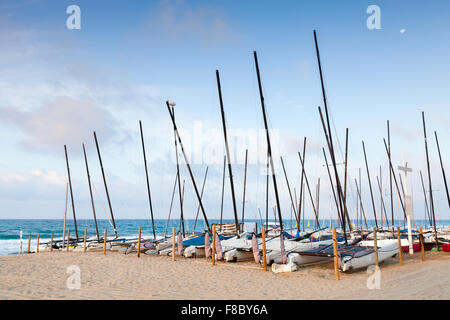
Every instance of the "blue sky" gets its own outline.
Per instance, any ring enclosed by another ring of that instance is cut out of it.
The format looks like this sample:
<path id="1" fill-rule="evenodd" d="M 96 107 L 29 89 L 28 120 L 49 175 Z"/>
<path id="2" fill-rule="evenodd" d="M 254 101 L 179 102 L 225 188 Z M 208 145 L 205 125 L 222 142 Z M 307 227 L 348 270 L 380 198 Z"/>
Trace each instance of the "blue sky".
<path id="1" fill-rule="evenodd" d="M 424 217 L 423 197 L 418 170 L 425 171 L 425 156 L 421 122 L 421 110 L 426 112 L 433 183 L 438 217 L 450 218 L 433 135 L 435 129 L 439 135 L 444 165 L 448 169 L 450 114 L 447 94 L 450 88 L 449 51 L 450 3 L 446 1 L 345 1 L 52 1 L 40 0 L 6 1 L 0 2 L 0 111 L 1 115 L 0 218 L 62 218 L 66 178 L 63 144 L 68 144 L 77 213 L 80 217 L 91 218 L 88 190 L 80 143 L 86 143 L 93 180 L 98 192 L 93 194 L 98 208 L 106 204 L 92 133 L 97 130 L 116 218 L 146 218 L 148 213 L 138 120 L 143 120 L 156 216 L 164 219 L 167 215 L 175 170 L 173 160 L 173 134 L 164 101 L 170 99 L 176 102 L 176 117 L 189 153 L 197 146 L 188 139 L 201 125 L 203 144 L 197 147 L 205 153 L 219 146 L 217 160 L 223 156 L 220 115 L 214 70 L 220 69 L 228 129 L 238 132 L 262 130 L 263 126 L 252 53 L 255 49 L 258 53 L 269 120 L 279 152 L 285 159 L 290 181 L 298 191 L 300 171 L 297 151 L 301 150 L 303 137 L 308 136 L 307 173 L 312 185 L 321 177 L 321 217 L 329 217 L 329 183 L 321 150 L 324 140 L 317 108 L 322 102 L 312 31 L 317 30 L 329 104 L 340 143 L 344 148 L 345 128 L 350 130 L 349 176 L 354 178 L 361 166 L 365 208 L 372 215 L 360 140 L 365 140 L 374 189 L 380 164 L 385 188 L 388 177 L 386 157 L 382 141 L 386 134 L 386 120 L 390 119 L 394 162 L 395 166 L 401 163 L 401 153 L 414 170 L 410 180 L 417 217 Z M 249 168 L 247 215 L 255 219 L 258 206 L 264 207 L 265 178 L 260 174 L 261 166 L 252 162 Z M 209 163 L 210 171 L 205 193 L 205 204 L 210 218 L 219 216 L 222 168 L 220 162 Z M 232 151 L 239 155 L 240 163 L 233 165 L 239 202 L 242 194 L 243 174 L 242 158 L 246 148 L 255 147 L 248 139 L 241 143 L 231 140 Z M 66 8 L 74 3 L 81 8 L 81 30 L 66 29 Z M 381 11 L 381 30 L 369 30 L 366 25 L 368 5 L 377 4 Z M 186 207 L 188 217 L 195 217 L 196 198 L 184 166 L 182 175 L 186 182 Z M 277 175 L 282 201 L 283 215 L 290 216 L 289 199 L 282 170 L 277 170 Z M 193 166 L 197 182 L 201 182 L 208 161 L 197 161 Z M 233 215 L 227 180 L 225 213 L 230 219 Z M 349 202 L 350 211 L 354 210 L 354 187 Z M 313 216 L 308 202 L 306 215 Z M 378 210 L 379 193 L 375 191 Z"/>

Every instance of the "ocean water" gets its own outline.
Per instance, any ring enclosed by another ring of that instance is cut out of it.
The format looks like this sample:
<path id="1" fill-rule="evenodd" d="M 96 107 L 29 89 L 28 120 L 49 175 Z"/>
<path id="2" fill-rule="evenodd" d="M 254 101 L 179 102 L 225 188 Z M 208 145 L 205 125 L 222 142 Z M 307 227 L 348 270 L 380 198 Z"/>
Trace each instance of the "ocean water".
<path id="1" fill-rule="evenodd" d="M 37 234 L 40 234 L 40 243 L 49 242 L 52 232 L 55 240 L 61 239 L 63 231 L 63 219 L 0 219 L 0 255 L 18 254 L 20 250 L 20 231 L 22 231 L 22 247 L 25 252 L 28 244 L 28 235 L 31 235 L 31 250 L 35 249 L 37 241 Z M 152 236 L 152 226 L 150 220 L 127 219 L 115 220 L 117 231 L 120 237 L 134 238 L 138 236 L 138 228 L 141 227 L 143 237 L 148 237 Z M 164 235 L 167 228 L 167 234 L 170 234 L 173 226 L 178 232 L 180 225 L 180 220 L 171 220 L 167 227 L 167 220 L 157 219 L 155 222 L 155 230 L 158 235 Z M 86 228 L 88 237 L 96 235 L 95 224 L 93 220 L 83 219 L 78 219 L 77 224 L 78 234 L 81 239 L 84 234 L 84 229 Z M 107 228 L 107 234 L 111 236 L 114 232 L 109 220 L 98 220 L 98 226 L 100 235 L 102 236 L 105 228 Z M 185 220 L 185 232 L 192 232 L 194 229 L 195 219 Z M 66 230 L 70 229 L 71 237 L 75 235 L 75 231 L 73 220 L 66 220 Z M 204 221 L 199 219 L 196 226 L 195 231 L 200 232 L 206 229 Z M 286 229 L 292 228 L 296 228 L 295 222 L 288 219 L 283 221 Z M 314 229 L 314 220 L 305 220 L 305 229 L 310 230 Z M 450 224 L 450 220 L 441 220 L 436 223 L 445 228 Z M 415 220 L 416 226 L 429 226 L 428 222 L 421 220 Z M 321 227 L 330 226 L 330 220 L 320 220 Z M 250 219 L 245 222 L 257 222 L 258 231 L 261 224 L 259 220 Z M 332 227 L 339 227 L 339 222 L 336 220 L 332 220 Z M 375 226 L 374 220 L 367 220 L 369 227 Z M 210 224 L 215 223 L 219 223 L 219 220 L 209 220 Z M 234 222 L 234 220 L 224 219 L 223 222 Z"/>

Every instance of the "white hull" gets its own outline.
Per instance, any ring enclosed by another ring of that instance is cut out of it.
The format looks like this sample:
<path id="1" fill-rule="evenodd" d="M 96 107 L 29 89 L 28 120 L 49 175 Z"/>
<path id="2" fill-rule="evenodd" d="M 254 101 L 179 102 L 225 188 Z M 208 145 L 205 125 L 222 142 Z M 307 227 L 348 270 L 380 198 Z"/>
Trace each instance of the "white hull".
<path id="1" fill-rule="evenodd" d="M 360 257 L 353 257 L 345 256 L 341 258 L 341 270 L 345 272 L 356 269 L 365 268 L 371 265 L 375 265 L 375 252 L 373 252 Z M 378 240 L 378 261 L 381 262 L 385 260 L 398 254 L 398 245 L 397 240 L 393 239 L 394 240 Z M 359 244 L 362 246 L 373 246 L 373 241 L 363 241 Z"/>

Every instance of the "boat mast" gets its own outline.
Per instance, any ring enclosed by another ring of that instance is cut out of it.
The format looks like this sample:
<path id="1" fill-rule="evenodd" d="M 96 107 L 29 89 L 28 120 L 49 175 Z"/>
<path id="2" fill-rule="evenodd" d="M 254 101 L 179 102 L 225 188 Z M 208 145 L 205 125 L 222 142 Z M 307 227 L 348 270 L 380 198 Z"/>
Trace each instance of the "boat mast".
<path id="1" fill-rule="evenodd" d="M 319 214 L 320 210 L 319 212 L 320 196 L 320 178 L 319 176 L 318 181 L 316 187 L 316 203 L 317 217 L 319 220 Z M 317 226 L 316 227 L 317 229 Z"/>
<path id="2" fill-rule="evenodd" d="M 222 178 L 222 188 L 221 205 L 220 222 L 221 226 L 222 224 L 223 214 L 224 196 L 225 177 L 226 165 L 226 155 L 224 155 L 223 175 Z"/>
<path id="3" fill-rule="evenodd" d="M 169 224 L 174 198 L 176 190 L 177 182 L 177 176 L 176 174 L 172 193 L 170 206 L 169 209 L 168 218 L 164 235 L 164 238 L 166 238 Z M 194 230 L 195 232 L 195 229 Z"/>
<path id="4" fill-rule="evenodd" d="M 346 204 L 347 194 L 347 178 L 348 160 L 348 128 L 346 128 L 346 134 L 345 153 L 345 162 L 344 181 L 344 192 L 343 197 L 344 207 L 347 208 Z M 350 220 L 349 218 L 348 220 Z"/>
<path id="5" fill-rule="evenodd" d="M 142 125 L 142 121 L 139 121 L 141 139 L 143 152 L 144 164 L 146 176 L 146 180 L 148 195 L 150 211 L 152 225 L 152 229 L 154 237 L 155 241 L 156 239 L 156 233 L 155 229 L 153 211 L 152 204 L 150 187 L 149 180 L 148 170 L 146 156 L 144 141 Z"/>
<path id="6" fill-rule="evenodd" d="M 442 173 L 445 187 L 448 201 L 449 209 L 450 207 L 450 200 L 448 188 L 445 172 L 443 165 L 440 149 L 437 135 L 436 131 L 434 131 L 435 135 L 436 142 L 439 156 Z"/>
<path id="7" fill-rule="evenodd" d="M 204 177 L 202 185 L 201 196 L 202 200 L 203 199 L 203 195 L 205 186 L 208 173 L 208 169 L 209 167 L 207 166 Z M 198 206 L 197 210 L 196 217 L 194 225 L 194 231 L 195 231 L 197 223 L 199 212 L 200 210 L 200 206 Z"/>
<path id="8" fill-rule="evenodd" d="M 386 218 L 387 227 L 389 230 L 389 223 L 387 217 L 386 210 L 383 197 L 382 190 L 382 183 L 378 177 L 377 175 L 377 182 L 379 187 L 381 203 L 381 209 L 380 207 L 381 214 L 381 218 L 383 218 L 383 211 Z M 381 225 L 383 229 L 383 221 L 381 224 Z"/>
<path id="9" fill-rule="evenodd" d="M 175 121 L 174 115 L 171 110 L 169 103 L 169 101 L 166 101 L 166 105 L 169 112 L 170 117 L 173 124 L 175 133 L 177 138 L 180 145 L 181 150 L 184 157 L 187 168 L 190 175 L 191 180 L 193 184 L 196 195 L 199 202 L 206 225 L 209 232 L 211 231 L 204 208 L 201 197 L 196 184 L 189 162 L 182 143 Z"/>
<path id="10" fill-rule="evenodd" d="M 284 174 L 287 185 L 290 198 L 292 207 L 293 209 L 296 220 L 297 220 L 297 215 L 295 205 L 295 203 L 292 195 L 290 186 L 286 172 L 284 162 L 282 157 L 280 155 L 280 158 Z"/>
<path id="11" fill-rule="evenodd" d="M 95 209 L 93 196 L 91 182 L 88 164 L 86 152 L 84 143 L 82 143 L 83 150 L 85 162 L 86 169 L 87 173 L 88 183 L 90 195 L 91 202 L 93 213 L 94 220 L 96 229 L 96 233 L 98 242 L 100 242 L 100 238 L 98 228 Z"/>
<path id="12" fill-rule="evenodd" d="M 427 166 L 428 177 L 429 187 L 430 198 L 431 210 L 433 221 L 433 223 L 435 238 L 436 243 L 438 243 L 437 236 L 436 224 L 435 215 L 434 204 L 432 190 L 432 184 L 431 180 L 430 167 L 428 149 L 426 131 L 425 121 L 424 112 L 422 112 L 423 127 L 426 156 Z"/>
<path id="13" fill-rule="evenodd" d="M 375 220 L 376 227 L 378 230 L 378 223 L 377 219 L 376 212 L 375 204 L 373 194 L 371 183 L 370 174 L 369 170 L 368 165 L 365 147 L 364 141 L 362 141 L 362 144 L 365 162 L 367 175 L 371 198 L 374 216 Z"/>
<path id="14" fill-rule="evenodd" d="M 248 156 L 248 149 L 246 149 L 245 161 L 244 176 L 244 183 L 243 192 L 242 209 L 242 223 L 244 223 L 244 215 L 245 205 L 246 187 L 247 174 Z"/>
<path id="15" fill-rule="evenodd" d="M 177 138 L 175 130 L 175 124 L 173 128 L 174 132 L 174 144 L 176 160 L 177 173 L 178 187 L 179 200 L 180 208 L 180 217 L 183 236 L 183 238 L 185 234 L 184 223 L 184 215 L 182 201 L 182 188 L 181 181 L 179 164 L 178 149 Z M 173 117 L 175 122 L 174 105 L 176 104 L 167 102 L 169 107 L 170 105 L 171 107 L 171 114 Z"/>
<path id="16" fill-rule="evenodd" d="M 304 175 L 307 188 L 310 198 L 313 209 L 315 216 L 316 221 L 316 225 L 320 228 L 320 224 L 318 220 L 318 218 L 317 209 L 316 209 L 312 195 L 312 194 L 307 177 L 304 166 L 304 161 L 301 156 L 299 151 L 298 153 L 302 167 L 302 171 Z M 303 206 L 305 205 L 303 202 Z"/>
<path id="17" fill-rule="evenodd" d="M 76 215 L 74 203 L 72 186 L 71 179 L 69 164 L 68 157 L 67 149 L 66 145 L 64 145 L 65 155 L 67 168 L 69 185 L 71 198 L 71 201 L 73 212 L 74 226 L 75 228 L 76 238 L 78 242 L 78 233 L 77 228 Z"/>
<path id="18" fill-rule="evenodd" d="M 432 224 L 432 219 L 430 213 L 429 207 L 427 199 L 425 187 L 423 179 L 422 171 L 420 170 L 419 170 L 421 181 L 423 191 L 424 195 L 425 204 L 426 208 L 426 212 L 428 216 L 430 227 Z"/>
<path id="19" fill-rule="evenodd" d="M 298 231 L 300 231 L 300 220 L 302 204 L 304 205 L 302 200 L 304 191 L 304 170 L 302 169 L 300 185 L 299 205 L 298 208 L 298 221 L 297 225 L 298 227 Z M 303 150 L 302 158 L 305 159 L 306 143 L 306 137 L 304 137 Z"/>
<path id="20" fill-rule="evenodd" d="M 328 109 L 324 83 L 319 51 L 316 33 L 315 29 L 313 33 L 314 34 L 314 38 L 317 58 L 320 77 L 322 93 L 327 123 L 327 129 L 324 128 L 326 133 L 328 130 L 328 145 L 331 158 L 334 170 L 336 183 L 338 191 L 338 195 L 340 211 L 343 217 L 344 227 L 343 226 L 344 236 L 346 240 L 346 236 L 345 223 L 346 217 L 349 221 L 348 214 L 347 209 L 345 205 L 345 201 L 343 204 L 343 195 L 339 177 L 337 170 L 336 162 L 331 131 Z M 352 231 L 351 223 L 348 221 L 349 230 Z"/>
<path id="21" fill-rule="evenodd" d="M 263 94 L 261 81 L 257 55 L 256 51 L 254 51 L 254 58 L 257 76 L 259 92 L 265 128 L 267 141 L 267 147 L 268 155 L 272 172 L 272 177 L 275 195 L 276 205 L 280 224 L 281 234 L 283 231 L 283 224 L 280 205 L 279 196 L 278 192 L 274 165 L 272 156 L 272 152 L 269 132 L 267 120 L 265 107 Z"/>
<path id="22" fill-rule="evenodd" d="M 337 209 L 338 213 L 338 217 L 342 227 L 343 226 L 343 222 L 344 223 L 340 214 L 339 213 L 339 207 L 338 202 L 333 184 L 332 178 L 331 175 L 329 168 L 328 159 L 327 161 L 326 153 L 324 148 L 322 148 L 325 161 L 325 165 L 327 169 L 328 176 L 330 181 L 330 184 L 335 202 Z"/>
<path id="23" fill-rule="evenodd" d="M 383 137 L 384 146 L 388 156 L 390 170 L 392 174 L 396 188 L 399 200 L 404 214 L 404 218 L 406 219 L 406 211 L 404 203 L 401 197 L 401 195 L 397 180 L 396 178 L 392 164 L 391 158 L 391 154 L 387 146 L 386 141 Z"/>
<path id="24" fill-rule="evenodd" d="M 360 207 L 361 215 L 363 216 L 367 231 L 368 229 L 368 227 L 364 210 L 362 201 L 360 189 L 359 189 L 357 180 L 354 178 L 358 196 L 360 201 Z M 361 222 L 361 226 L 362 226 L 362 222 Z M 360 219 L 361 221 L 362 221 L 362 219 Z"/>
<path id="25" fill-rule="evenodd" d="M 228 142 L 226 124 L 223 103 L 221 88 L 219 72 L 220 71 L 216 70 L 216 77 L 220 104 L 222 121 L 224 137 L 228 166 L 228 170 L 230 182 L 231 192 L 233 204 L 233 208 L 234 216 L 235 220 L 236 232 L 239 238 L 239 230 L 240 230 L 238 217 L 237 212 L 235 193 L 233 178 L 231 162 L 231 158 L 229 150 L 229 146 Z"/>
<path id="26" fill-rule="evenodd" d="M 390 197 L 392 225 L 392 230 L 394 233 L 395 224 L 394 215 L 394 211 L 393 196 L 392 173 L 390 169 L 389 172 L 389 177 L 390 193 Z M 389 120 L 387 120 L 387 131 L 388 145 L 388 149 L 390 155 L 391 153 L 390 134 L 390 129 Z"/>
<path id="27" fill-rule="evenodd" d="M 95 131 L 93 132 L 97 150 L 98 156 L 102 174 L 106 193 L 109 207 L 115 236 L 117 239 L 118 235 L 117 232 L 111 203 L 107 185 L 105 175 L 103 166 L 100 152 L 97 138 L 96 133 Z"/>

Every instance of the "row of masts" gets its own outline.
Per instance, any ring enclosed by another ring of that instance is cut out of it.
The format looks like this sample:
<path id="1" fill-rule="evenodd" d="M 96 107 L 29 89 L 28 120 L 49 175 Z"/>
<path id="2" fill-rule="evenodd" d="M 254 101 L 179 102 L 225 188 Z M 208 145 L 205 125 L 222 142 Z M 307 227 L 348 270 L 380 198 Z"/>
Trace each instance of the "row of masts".
<path id="1" fill-rule="evenodd" d="M 344 235 L 353 231 L 347 204 L 348 174 L 348 146 L 349 128 L 345 130 L 344 179 L 339 173 L 334 141 L 330 123 L 329 108 L 327 101 L 317 36 L 314 29 L 314 39 L 317 62 L 320 78 L 324 114 L 320 105 L 318 109 L 329 157 L 324 147 L 322 151 L 329 181 L 340 224 Z M 197 224 L 198 216 L 201 210 L 207 232 L 211 231 L 205 208 L 202 200 L 208 171 L 207 167 L 200 192 L 182 142 L 175 119 L 175 103 L 166 100 L 166 105 L 173 127 L 176 164 L 176 175 L 169 212 L 169 221 L 177 185 L 180 208 L 180 223 L 179 230 L 185 236 L 184 212 L 183 208 L 184 186 L 181 182 L 179 150 L 183 156 L 186 167 L 198 201 L 198 207 L 195 220 L 194 231 Z M 320 177 L 316 187 L 316 200 L 314 201 L 311 189 L 305 168 L 306 145 L 307 141 L 305 136 L 302 153 L 298 152 L 301 168 L 300 191 L 298 199 L 295 190 L 293 195 L 286 171 L 283 157 L 280 158 L 289 195 L 291 211 L 294 215 L 296 221 L 297 231 L 301 230 L 301 217 L 302 207 L 304 212 L 306 191 L 308 192 L 314 214 L 315 228 L 320 229 L 319 214 L 319 201 Z M 283 233 L 284 227 L 269 130 L 259 65 L 256 50 L 253 54 L 258 85 L 259 95 L 265 131 L 267 149 L 266 178 L 266 225 L 268 225 L 269 215 L 268 211 L 269 185 L 269 174 L 272 180 L 273 192 L 275 198 L 274 215 Z M 240 226 L 229 144 L 219 71 L 216 69 L 216 77 L 225 148 L 222 184 L 220 223 L 222 223 L 223 217 L 225 178 L 225 168 L 228 172 L 235 227 L 239 237 Z M 398 182 L 392 162 L 389 119 L 387 125 L 387 141 L 383 139 L 389 165 L 389 175 L 391 226 L 394 231 L 394 197 L 393 186 L 395 185 L 399 202 L 405 219 L 407 218 L 406 197 L 401 175 Z M 378 230 L 383 224 L 383 217 L 389 229 L 389 221 L 382 191 L 381 170 L 376 179 L 380 195 L 381 204 L 380 208 L 381 224 L 379 224 L 367 155 L 364 140 L 362 146 L 375 226 Z M 426 190 L 421 171 L 420 176 L 426 204 L 427 217 L 432 225 L 436 235 L 436 224 L 435 213 L 424 112 L 422 112 L 423 130 L 424 135 L 429 195 L 429 205 L 426 194 Z M 142 123 L 139 121 L 149 207 L 153 236 L 156 241 L 156 233 L 149 176 Z M 361 173 L 359 169 L 359 182 L 354 178 L 357 197 L 356 205 L 357 209 L 357 224 L 368 228 L 366 213 L 364 209 L 361 193 Z M 116 239 L 118 236 L 113 211 L 96 133 L 94 132 L 94 137 L 113 228 Z M 93 215 L 95 224 L 97 240 L 100 241 L 88 162 L 84 143 L 82 143 Z M 67 148 L 64 146 L 75 233 L 78 241 L 78 234 L 75 208 Z M 246 150 L 245 157 L 244 184 L 242 202 L 241 224 L 245 219 L 245 206 L 247 175 L 247 166 L 248 150 Z M 441 169 L 450 209 L 450 198 L 436 130 L 434 133 L 438 151 Z M 258 207 L 259 214 L 262 221 L 261 211 Z"/>

